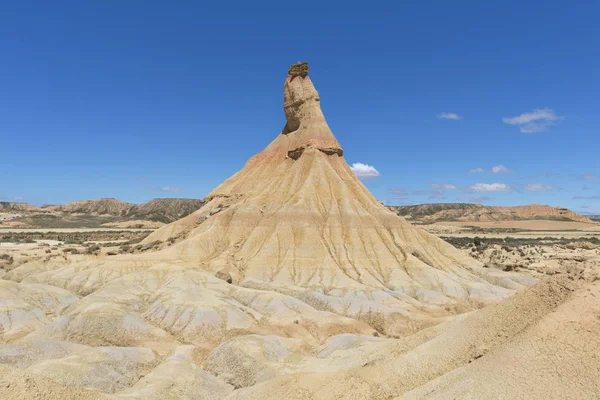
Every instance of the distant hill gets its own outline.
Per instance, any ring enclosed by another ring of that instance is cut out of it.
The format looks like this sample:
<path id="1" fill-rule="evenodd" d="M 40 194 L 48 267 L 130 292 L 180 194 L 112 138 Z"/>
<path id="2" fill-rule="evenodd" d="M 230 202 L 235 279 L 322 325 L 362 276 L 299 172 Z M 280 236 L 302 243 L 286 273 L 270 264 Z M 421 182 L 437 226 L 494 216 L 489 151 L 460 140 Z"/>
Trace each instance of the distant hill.
<path id="1" fill-rule="evenodd" d="M 27 203 L 11 202 L 0 202 L 0 212 L 7 213 L 16 212 L 14 213 L 23 212 L 43 212 L 40 208 L 33 205 Z"/>
<path id="2" fill-rule="evenodd" d="M 165 223 L 169 223 L 184 217 L 201 208 L 206 202 L 201 199 L 182 199 L 164 198 L 162 199 L 154 199 L 147 203 L 132 206 L 127 212 L 125 217 L 129 220 L 145 220 Z"/>
<path id="3" fill-rule="evenodd" d="M 438 203 L 436 204 L 424 204 L 409 206 L 392 206 L 388 207 L 399 215 L 409 219 L 417 220 L 423 222 L 458 221 L 469 221 L 473 222 L 484 221 L 501 221 L 524 220 L 538 219 L 583 222 L 593 222 L 587 217 L 583 216 L 565 208 L 556 207 L 535 204 L 522 206 L 505 207 L 495 206 L 486 206 L 478 204 L 458 203 Z"/>
<path id="4" fill-rule="evenodd" d="M 104 198 L 95 200 L 84 200 L 61 205 L 47 205 L 40 208 L 26 203 L 0 202 L 0 212 L 9 213 L 22 213 L 26 217 L 3 222 L 1 226 L 47 228 L 85 228 L 104 227 L 127 228 L 156 228 L 182 218 L 201 208 L 207 202 L 202 199 L 158 198 L 142 204 L 132 204 L 112 198 Z M 599 216 L 589 218 L 564 208 L 539 205 L 517 206 L 513 207 L 485 206 L 477 204 L 459 203 L 439 203 L 407 206 L 387 206 L 391 210 L 409 220 L 424 223 L 448 221 L 511 221 L 536 219 L 585 222 L 600 221 Z"/>
<path id="5" fill-rule="evenodd" d="M 600 215 L 591 215 L 587 217 L 593 221 L 600 222 Z"/>
<path id="6" fill-rule="evenodd" d="M 156 228 L 162 225 L 184 217 L 202 207 L 204 200 L 198 199 L 179 199 L 175 198 L 155 199 L 143 204 L 134 204 L 125 202 L 112 198 L 103 198 L 95 200 L 85 200 L 59 205 L 46 205 L 40 208 L 26 203 L 0 203 L 0 212 L 9 213 L 23 213 L 25 217 L 3 222 L 2 226 L 29 228 L 70 228 L 121 227 Z"/>
<path id="7" fill-rule="evenodd" d="M 123 202 L 113 198 L 103 198 L 95 200 L 85 200 L 64 204 L 66 205 L 48 206 L 44 206 L 44 209 L 49 211 L 76 214 L 104 215 L 119 216 L 124 216 L 134 205 L 134 204 Z"/>

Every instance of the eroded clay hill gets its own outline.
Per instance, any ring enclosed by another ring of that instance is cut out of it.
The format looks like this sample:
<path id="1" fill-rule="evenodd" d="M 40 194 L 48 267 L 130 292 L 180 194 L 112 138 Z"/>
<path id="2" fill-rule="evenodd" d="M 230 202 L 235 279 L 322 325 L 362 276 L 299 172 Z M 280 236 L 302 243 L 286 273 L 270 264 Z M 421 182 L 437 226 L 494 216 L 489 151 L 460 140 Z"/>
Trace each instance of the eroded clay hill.
<path id="1" fill-rule="evenodd" d="M 40 208 L 27 203 L 11 202 L 0 202 L 0 212 L 11 212 L 15 213 L 20 212 L 39 212 L 43 211 Z"/>
<path id="2" fill-rule="evenodd" d="M 458 370 L 478 359 L 490 372 L 504 349 L 515 351 L 546 324 L 545 319 L 578 288 L 564 276 L 527 288 L 538 280 L 524 274 L 488 268 L 443 241 L 415 227 L 382 206 L 350 171 L 341 146 L 327 125 L 305 63 L 292 66 L 284 84 L 285 127 L 264 150 L 250 159 L 244 168 L 213 191 L 200 210 L 158 230 L 144 241 L 145 252 L 115 256 L 73 255 L 10 263 L 0 284 L 0 363 L 4 364 L 0 385 L 1 398 L 25 398 L 50 394 L 58 398 L 101 397 L 118 399 L 333 398 L 371 399 L 392 398 L 423 387 L 465 389 L 438 378 L 456 370 L 457 383 L 468 379 Z M 596 319 L 588 319 L 582 329 L 596 329 Z M 576 309 L 590 299 L 582 297 L 570 306 Z M 582 357 L 579 346 L 574 348 L 572 360 Z M 588 362 L 583 379 L 594 373 Z M 510 381 L 515 374 L 504 373 L 502 382 Z M 551 354 L 553 344 L 539 353 Z"/>
<path id="3" fill-rule="evenodd" d="M 56 212 L 80 214 L 105 215 L 122 216 L 134 205 L 129 203 L 123 202 L 113 198 L 101 198 L 103 199 L 91 200 L 83 200 L 62 205 L 54 206 L 53 205 L 44 207 L 47 211 Z"/>
<path id="4" fill-rule="evenodd" d="M 425 222 L 458 221 L 467 221 L 471 222 L 486 221 L 513 221 L 537 219 L 563 221 L 571 221 L 587 223 L 594 222 L 588 218 L 570 210 L 565 208 L 534 204 L 529 205 L 505 207 L 497 206 L 486 206 L 479 204 L 457 203 L 438 203 L 436 204 L 423 204 L 407 206 L 390 206 L 390 208 L 399 215 L 415 220 Z"/>
<path id="5" fill-rule="evenodd" d="M 204 270 L 228 272 L 236 283 L 252 280 L 266 284 L 347 291 L 351 288 L 359 290 L 388 290 L 433 299 L 442 302 L 449 300 L 484 300 L 504 297 L 521 285 L 509 278 L 482 280 L 487 274 L 481 265 L 434 236 L 414 227 L 382 206 L 353 174 L 344 158 L 342 148 L 329 128 L 320 107 L 320 98 L 307 73 L 307 67 L 294 66 L 284 84 L 284 107 L 287 123 L 281 133 L 261 152 L 250 159 L 245 167 L 210 193 L 205 206 L 188 217 L 160 229 L 149 236 L 144 242 L 177 240 L 165 253 L 200 265 Z"/>

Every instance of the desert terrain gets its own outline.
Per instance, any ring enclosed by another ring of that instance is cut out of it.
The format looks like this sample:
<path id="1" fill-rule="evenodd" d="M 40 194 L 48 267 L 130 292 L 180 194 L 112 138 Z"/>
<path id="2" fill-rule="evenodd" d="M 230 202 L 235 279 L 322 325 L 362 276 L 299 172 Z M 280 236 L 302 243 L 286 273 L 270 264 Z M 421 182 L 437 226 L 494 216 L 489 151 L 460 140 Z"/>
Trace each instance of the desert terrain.
<path id="1" fill-rule="evenodd" d="M 47 205 L 40 207 L 25 203 L 0 202 L 0 229 L 49 229 L 58 230 L 65 229 L 122 228 L 155 229 L 187 216 L 207 203 L 211 199 L 158 198 L 143 204 L 132 204 L 112 198 L 103 198 L 94 200 L 83 200 L 62 205 Z M 515 207 L 483 206 L 478 204 L 456 203 L 426 204 L 411 206 L 385 206 L 391 211 L 416 224 L 428 225 L 433 224 L 460 226 L 476 226 L 494 228 L 507 228 L 539 230 L 546 226 L 552 230 L 595 229 L 594 216 L 584 216 L 564 208 L 535 204 Z"/>
<path id="2" fill-rule="evenodd" d="M 243 168 L 182 214 L 172 213 L 156 226 L 131 229 L 121 221 L 146 221 L 137 207 L 111 199 L 101 212 L 87 208 L 90 203 L 47 209 L 48 215 L 89 221 L 89 214 L 112 215 L 103 227 L 41 227 L 26 221 L 0 230 L 0 399 L 495 399 L 600 398 L 600 225 L 566 210 L 538 206 L 513 210 L 485 209 L 441 218 L 408 214 L 382 205 L 355 176 L 345 160 L 343 148 L 327 124 L 305 62 L 292 65 L 284 82 L 285 127 L 264 150 L 250 158 Z"/>
<path id="3" fill-rule="evenodd" d="M 0 230 L 12 228 L 30 229 L 28 228 L 59 230 L 63 229 L 122 228 L 155 229 L 188 215 L 202 206 L 206 201 L 198 199 L 157 198 L 142 204 L 134 204 L 125 202 L 112 198 L 102 198 L 94 200 L 83 200 L 62 205 L 44 205 L 40 207 L 25 203 L 9 202 L 0 202 Z"/>

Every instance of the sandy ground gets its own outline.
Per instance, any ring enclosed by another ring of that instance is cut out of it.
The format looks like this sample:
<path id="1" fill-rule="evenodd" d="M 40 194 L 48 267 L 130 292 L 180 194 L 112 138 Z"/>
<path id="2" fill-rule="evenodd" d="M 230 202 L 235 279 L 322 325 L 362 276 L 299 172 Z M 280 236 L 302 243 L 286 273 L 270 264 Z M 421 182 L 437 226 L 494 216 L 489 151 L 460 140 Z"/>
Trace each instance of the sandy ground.
<path id="1" fill-rule="evenodd" d="M 476 311 L 482 304 L 470 309 L 450 304 L 435 306 L 435 302 L 415 292 L 412 302 L 419 302 L 420 314 L 407 308 L 411 323 L 390 314 L 368 312 L 361 320 L 347 318 L 342 309 L 329 302 L 336 298 L 273 286 L 231 285 L 186 265 L 160 264 L 151 253 L 138 260 L 151 268 L 124 262 L 124 256 L 74 255 L 35 244 L 0 247 L 0 254 L 9 253 L 15 260 L 9 265 L 0 260 L 0 309 L 12 316 L 0 326 L 0 366 L 5 375 L 0 380 L 0 398 L 76 399 L 80 398 L 141 399 L 281 399 L 471 398 L 518 398 L 509 387 L 516 387 L 529 398 L 570 398 L 563 396 L 548 396 L 544 389 L 553 379 L 561 382 L 559 394 L 576 393 L 579 399 L 596 398 L 600 393 L 584 383 L 599 375 L 598 366 L 589 360 L 597 350 L 572 339 L 566 347 L 564 336 L 545 337 L 559 322 L 566 325 L 560 332 L 595 344 L 598 331 L 595 323 L 577 315 L 589 312 L 590 299 L 599 291 L 593 282 L 600 278 L 600 246 L 576 242 L 566 245 L 514 247 L 495 245 L 465 248 L 460 251 L 484 263 L 490 272 L 530 278 L 548 283 L 498 303 Z M 534 371 L 539 364 L 539 375 L 526 388 L 520 386 L 521 367 Z M 506 357 L 517 357 L 533 344 L 543 343 L 547 346 L 517 361 L 507 361 Z M 546 352 L 565 361 L 548 372 Z M 556 237 L 585 236 L 590 232 L 548 231 Z M 352 302 L 371 308 L 378 303 L 356 297 Z M 517 236 L 512 233 L 476 233 L 480 237 Z M 504 367 L 508 362 L 518 363 L 510 374 Z M 502 386 L 489 378 L 488 371 L 494 371 Z M 476 236 L 461 229 L 453 235 Z M 541 231 L 519 233 L 539 237 Z M 120 272 L 112 278 L 106 275 L 109 270 Z M 198 321 L 215 321 L 209 328 Z M 226 315 L 227 325 L 219 321 L 219 315 Z M 538 364 L 526 364 L 540 356 Z M 576 372 L 578 363 L 586 369 Z M 405 328 L 395 331 L 394 323 Z"/>
<path id="2" fill-rule="evenodd" d="M 438 225 L 461 227 L 475 226 L 486 229 L 517 229 L 541 231 L 558 231 L 581 230 L 586 230 L 600 232 L 600 224 L 590 224 L 581 222 L 563 221 L 537 220 L 526 220 L 522 221 L 498 221 L 476 222 L 466 222 L 446 221 Z"/>
<path id="3" fill-rule="evenodd" d="M 499 232 L 480 232 L 465 231 L 461 232 L 456 232 L 448 233 L 444 232 L 438 233 L 440 236 L 449 237 L 475 237 L 475 236 L 491 238 L 503 238 L 507 237 L 520 238 L 542 238 L 546 237 L 555 238 L 566 238 L 570 239 L 581 238 L 600 238 L 600 232 L 574 231 L 526 231 L 505 233 Z"/>
<path id="4" fill-rule="evenodd" d="M 62 228 L 50 229 L 28 228 L 0 228 L 0 233 L 27 233 L 38 232 L 45 233 L 49 232 L 66 233 L 91 232 L 119 232 L 124 231 L 139 232 L 143 232 L 152 231 L 152 229 L 121 228 Z"/>
<path id="5" fill-rule="evenodd" d="M 55 246 L 64 244 L 63 242 L 55 240 L 36 240 L 35 243 L 18 243 L 4 242 L 0 242 L 0 251 L 7 249 L 33 249 L 37 248 L 41 245 Z"/>
<path id="6" fill-rule="evenodd" d="M 106 223 L 102 225 L 107 228 L 134 229 L 136 228 L 141 229 L 156 229 L 161 227 L 165 225 L 165 223 L 152 221 L 140 220 L 133 220 L 129 221 L 122 221 L 120 222 Z"/>
<path id="7" fill-rule="evenodd" d="M 543 237 L 572 239 L 581 238 L 600 238 L 600 224 L 584 224 L 577 222 L 547 221 L 539 221 L 518 221 L 524 223 L 517 226 L 515 221 L 507 221 L 490 226 L 490 222 L 455 223 L 449 222 L 424 225 L 417 225 L 429 232 L 444 237 L 470 237 L 503 238 L 507 237 L 518 238 L 545 238 Z M 495 230 L 497 229 L 525 229 L 524 227 L 536 227 L 539 229 L 524 230 L 520 230 L 513 232 L 505 232 Z M 474 226 L 481 228 L 476 230 L 471 229 Z M 583 229 L 572 229 L 578 226 Z M 569 229 L 560 229 L 565 227 Z"/>

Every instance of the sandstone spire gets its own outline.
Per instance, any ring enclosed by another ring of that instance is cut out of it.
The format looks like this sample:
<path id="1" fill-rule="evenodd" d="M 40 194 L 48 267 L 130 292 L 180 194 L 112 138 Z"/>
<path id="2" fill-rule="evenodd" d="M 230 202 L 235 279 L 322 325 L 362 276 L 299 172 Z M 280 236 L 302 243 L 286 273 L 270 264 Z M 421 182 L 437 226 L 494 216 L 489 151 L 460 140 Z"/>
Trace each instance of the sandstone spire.
<path id="1" fill-rule="evenodd" d="M 179 256 L 193 261 L 214 272 L 226 269 L 237 283 L 248 279 L 300 287 L 334 287 L 345 291 L 354 288 L 370 291 L 383 289 L 412 294 L 418 288 L 437 292 L 444 299 L 496 298 L 508 295 L 511 291 L 481 280 L 481 276 L 487 273 L 480 264 L 433 235 L 415 227 L 385 208 L 356 177 L 344 159 L 342 149 L 327 124 L 320 107 L 320 98 L 309 77 L 307 63 L 299 63 L 291 66 L 284 84 L 284 109 L 287 122 L 285 128 L 265 150 L 250 158 L 243 169 L 224 182 L 209 195 L 210 202 L 193 215 L 157 231 L 145 240 L 166 240 L 172 237 L 187 237 L 174 245 Z"/>
<path id="2" fill-rule="evenodd" d="M 312 147 L 329 154 L 336 154 L 341 156 L 343 152 L 340 145 L 329 128 L 320 107 L 320 97 L 308 75 L 308 63 L 300 62 L 289 67 L 288 76 L 284 84 L 284 109 L 287 122 L 281 134 L 287 136 L 288 146 L 288 156 L 297 159 L 307 147 Z"/>

